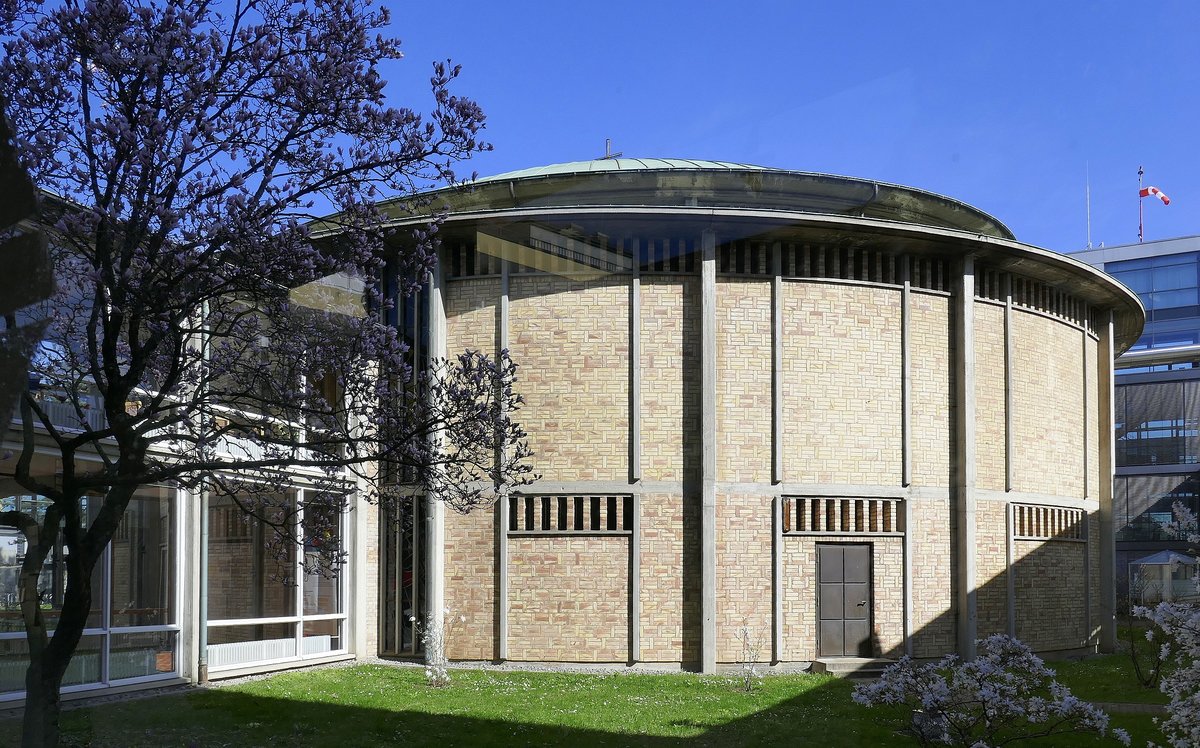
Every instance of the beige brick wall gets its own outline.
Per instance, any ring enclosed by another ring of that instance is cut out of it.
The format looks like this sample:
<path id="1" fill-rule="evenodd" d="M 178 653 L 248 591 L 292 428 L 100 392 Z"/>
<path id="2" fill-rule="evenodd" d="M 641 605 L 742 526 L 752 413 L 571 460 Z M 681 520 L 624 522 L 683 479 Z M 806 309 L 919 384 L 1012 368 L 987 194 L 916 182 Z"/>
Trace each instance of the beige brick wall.
<path id="1" fill-rule="evenodd" d="M 1005 366 L 1004 307 L 978 302 L 974 306 L 974 351 L 976 412 L 975 416 L 976 436 L 976 485 L 981 488 L 1004 491 L 1006 487 Z"/>
<path id="2" fill-rule="evenodd" d="M 933 657 L 940 656 L 955 649 L 955 622 L 952 604 L 953 596 L 951 528 L 950 522 L 951 506 L 948 500 L 921 499 L 911 501 L 911 523 L 906 530 L 912 539 L 913 653 L 915 657 Z"/>
<path id="3" fill-rule="evenodd" d="M 495 353 L 496 345 L 497 307 L 500 294 L 500 282 L 495 277 L 452 281 L 447 284 L 446 301 L 447 331 L 447 351 L 449 355 L 455 355 L 467 349 L 482 351 L 490 355 Z"/>
<path id="4" fill-rule="evenodd" d="M 1027 312 L 1013 311 L 1014 363 L 1013 419 L 1014 439 L 1014 490 L 1082 498 L 1084 462 L 1083 437 L 1083 357 L 1079 331 L 1059 322 Z"/>
<path id="5" fill-rule="evenodd" d="M 1013 572 L 1015 581 L 1016 619 L 1016 636 L 1036 651 L 1074 648 L 1086 645 L 1089 637 L 1085 624 L 1083 573 L 1085 544 L 1077 542 L 1039 541 L 1016 541 Z"/>
<path id="6" fill-rule="evenodd" d="M 759 657 L 769 661 L 772 612 L 772 505 L 769 498 L 761 496 L 741 496 L 718 493 L 716 511 L 716 583 L 717 617 L 716 623 L 717 657 L 718 662 L 738 662 L 743 649 L 737 638 L 737 631 L 745 625 L 753 638 L 764 644 Z"/>
<path id="7" fill-rule="evenodd" d="M 817 618 L 818 588 L 816 572 L 817 564 L 817 544 L 822 543 L 862 543 L 864 538 L 849 536 L 784 536 L 782 553 L 782 646 L 781 659 L 785 661 L 807 661 L 817 658 Z M 872 540 L 873 641 L 879 656 L 895 658 L 903 654 L 904 635 L 903 624 L 903 541 L 899 538 L 877 538 Z"/>
<path id="8" fill-rule="evenodd" d="M 546 480 L 622 480 L 628 478 L 629 278 L 613 278 L 590 282 L 572 281 L 546 276 L 514 276 L 510 281 L 510 309 L 509 342 L 513 358 L 521 367 L 518 389 L 527 401 L 518 418 L 528 433 L 535 468 Z"/>
<path id="9" fill-rule="evenodd" d="M 682 481 L 685 470 L 698 470 L 700 457 L 700 376 L 699 281 L 672 276 L 643 279 L 641 285 L 641 462 L 643 479 Z"/>
<path id="10" fill-rule="evenodd" d="M 699 660 L 700 601 L 698 516 L 696 501 L 686 504 L 677 494 L 647 494 L 640 501 L 641 626 L 640 640 L 642 661 L 653 662 L 690 663 Z M 691 571 L 685 574 L 685 567 Z"/>
<path id="11" fill-rule="evenodd" d="M 877 485 L 898 485 L 901 477 L 901 429 L 900 292 L 895 290 L 790 281 L 782 285 L 783 345 L 784 477 L 789 482 Z"/>
<path id="12" fill-rule="evenodd" d="M 509 539 L 509 595 L 508 642 L 510 659 L 520 661 L 626 662 L 628 657 L 628 537 L 597 537 L 551 537 Z"/>
<path id="13" fill-rule="evenodd" d="M 770 281 L 748 280 L 721 280 L 717 286 L 716 323 L 716 365 L 718 373 L 716 399 L 717 449 L 717 480 L 744 482 L 767 482 L 771 481 L 772 439 L 772 325 Z"/>
<path id="14" fill-rule="evenodd" d="M 976 507 L 976 538 L 977 636 L 981 638 L 995 634 L 1008 634 L 1007 548 L 1008 538 L 1006 503 L 1001 501 L 978 501 Z"/>
<path id="15" fill-rule="evenodd" d="M 495 593 L 496 577 L 494 547 L 496 507 L 478 508 L 467 515 L 448 510 L 445 514 L 444 601 L 455 615 L 465 616 L 466 621 L 456 623 L 447 642 L 447 654 L 451 659 L 490 660 L 496 656 L 495 639 Z"/>
<path id="16" fill-rule="evenodd" d="M 910 324 L 911 328 L 911 394 L 912 481 L 915 486 L 949 487 L 951 478 L 951 463 L 953 411 L 954 364 L 952 356 L 952 322 L 950 298 L 913 292 L 911 296 Z"/>

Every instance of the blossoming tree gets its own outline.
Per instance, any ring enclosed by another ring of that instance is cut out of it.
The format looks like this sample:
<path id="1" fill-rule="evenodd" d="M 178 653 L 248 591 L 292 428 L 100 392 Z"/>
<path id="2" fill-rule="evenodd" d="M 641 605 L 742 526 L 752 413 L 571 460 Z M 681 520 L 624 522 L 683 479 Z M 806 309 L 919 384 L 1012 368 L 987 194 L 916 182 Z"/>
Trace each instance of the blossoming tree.
<path id="1" fill-rule="evenodd" d="M 411 293 L 435 263 L 436 221 L 402 244 L 388 242 L 373 203 L 384 194 L 405 193 L 454 179 L 452 165 L 487 146 L 478 139 L 485 118 L 476 103 L 450 93 L 457 67 L 434 65 L 428 114 L 386 104 L 378 65 L 400 56 L 398 41 L 377 35 L 389 16 L 363 0 L 68 0 L 52 3 L 11 0 L 0 7 L 5 36 L 0 85 L 10 104 L 17 144 L 35 183 L 52 196 L 42 204 L 60 290 L 50 303 L 23 315 L 48 320 L 49 331 L 35 366 L 38 386 L 57 393 L 76 414 L 67 428 L 30 392 L 22 398 L 23 448 L 16 453 L 15 482 L 45 499 L 39 511 L 0 511 L 0 524 L 18 528 L 29 542 L 20 581 L 30 660 L 26 681 L 25 745 L 57 743 L 60 684 L 93 605 L 89 580 L 138 486 L 172 484 L 227 497 L 272 528 L 279 548 L 319 534 L 317 565 L 328 572 L 344 555 L 332 526 L 354 485 L 380 503 L 392 500 L 377 475 L 402 476 L 465 511 L 528 477 L 528 451 L 513 415 L 518 406 L 512 361 L 472 353 L 418 367 L 395 330 L 381 323 L 396 287 Z M 66 593 L 52 633 L 38 602 L 38 572 L 60 537 L 66 548 Z M 304 506 L 280 506 L 275 498 L 299 467 L 311 476 Z M 56 453 L 57 474 L 38 474 L 33 456 L 47 442 Z M 335 214 L 316 237 L 309 223 L 318 212 Z"/>

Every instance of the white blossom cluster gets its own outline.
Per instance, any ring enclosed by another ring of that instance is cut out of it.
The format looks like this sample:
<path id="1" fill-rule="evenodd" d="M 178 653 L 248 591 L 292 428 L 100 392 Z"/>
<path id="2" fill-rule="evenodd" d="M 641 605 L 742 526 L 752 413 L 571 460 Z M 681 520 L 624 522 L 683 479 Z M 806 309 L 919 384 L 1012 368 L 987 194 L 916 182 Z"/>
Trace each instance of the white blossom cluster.
<path id="1" fill-rule="evenodd" d="M 864 706 L 907 705 L 912 709 L 910 722 L 899 731 L 913 737 L 921 746 L 946 745 L 988 748 L 1016 740 L 1075 732 L 1108 733 L 1108 716 L 1099 708 L 1072 695 L 1067 688 L 1055 680 L 1055 673 L 1022 642 L 1002 634 L 979 640 L 977 658 L 966 662 L 952 654 L 936 662 L 918 663 L 907 656 L 886 670 L 878 681 L 856 687 L 853 699 Z M 1125 746 L 1130 742 L 1127 732 L 1115 728 L 1110 733 Z"/>

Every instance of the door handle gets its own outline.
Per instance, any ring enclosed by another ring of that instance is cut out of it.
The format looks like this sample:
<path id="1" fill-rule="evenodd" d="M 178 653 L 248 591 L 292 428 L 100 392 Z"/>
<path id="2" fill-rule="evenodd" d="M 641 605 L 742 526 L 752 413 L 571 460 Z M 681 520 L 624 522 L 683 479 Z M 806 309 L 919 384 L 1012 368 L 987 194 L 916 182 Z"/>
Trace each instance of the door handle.
<path id="1" fill-rule="evenodd" d="M 857 607 L 863 607 L 866 605 L 867 601 L 863 600 L 864 601 L 860 601 L 857 605 Z"/>

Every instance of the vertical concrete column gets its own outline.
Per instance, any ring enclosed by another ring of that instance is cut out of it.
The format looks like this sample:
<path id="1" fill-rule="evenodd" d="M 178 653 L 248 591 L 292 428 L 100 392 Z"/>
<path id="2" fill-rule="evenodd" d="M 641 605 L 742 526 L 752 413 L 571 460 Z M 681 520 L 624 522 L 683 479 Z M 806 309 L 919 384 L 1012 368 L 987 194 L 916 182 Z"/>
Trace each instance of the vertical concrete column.
<path id="1" fill-rule="evenodd" d="M 642 478 L 641 456 L 641 314 L 640 241 L 636 238 L 631 241 L 632 263 L 632 275 L 630 283 L 629 310 L 629 479 L 632 484 Z"/>
<path id="2" fill-rule="evenodd" d="M 954 289 L 955 313 L 954 351 L 955 367 L 955 478 L 952 496 L 956 530 L 953 537 L 954 555 L 957 569 L 954 575 L 957 630 L 957 649 L 960 656 L 968 660 L 974 658 L 977 627 L 976 530 L 976 454 L 974 350 L 974 315 L 975 265 L 973 256 L 967 255 L 961 259 L 961 269 Z"/>
<path id="3" fill-rule="evenodd" d="M 445 507 L 440 496 L 430 494 L 425 497 L 426 508 L 425 517 L 428 541 L 424 558 L 426 585 L 426 609 L 429 613 L 428 627 L 440 628 L 443 622 L 442 610 L 445 606 L 444 574 L 445 520 Z M 429 288 L 427 314 L 429 327 L 427 364 L 432 366 L 437 359 L 447 357 L 447 326 L 445 309 L 443 263 L 439 262 L 428 277 Z M 440 434 L 433 437 L 440 439 Z"/>
<path id="4" fill-rule="evenodd" d="M 1014 385 L 1013 369 L 1014 365 L 1013 307 L 1012 273 L 1005 273 L 1004 344 L 1004 402 L 1005 436 L 1005 492 L 1012 491 L 1014 486 L 1013 469 L 1015 454 L 1015 447 L 1013 423 Z"/>
<path id="5" fill-rule="evenodd" d="M 509 593 L 508 570 L 508 553 L 509 505 L 507 499 L 500 500 L 496 515 L 497 519 L 495 569 L 496 567 L 496 660 L 503 661 L 508 659 L 508 601 Z M 510 266 L 508 260 L 501 260 L 501 285 L 496 324 L 496 342 L 497 352 L 509 349 Z"/>
<path id="6" fill-rule="evenodd" d="M 783 522 L 784 500 L 783 496 L 775 496 L 772 500 L 772 639 L 772 663 L 779 663 L 782 659 L 783 597 L 783 583 L 782 560 L 784 538 L 783 533 Z"/>
<path id="7" fill-rule="evenodd" d="M 1100 319 L 1095 320 L 1099 341 L 1097 361 L 1098 410 L 1099 420 L 1099 460 L 1102 475 L 1096 490 L 1099 506 L 1099 592 L 1101 615 L 1098 622 L 1100 630 L 1100 647 L 1102 652 L 1114 652 L 1116 645 L 1115 547 L 1115 531 L 1113 511 L 1113 487 L 1115 468 L 1114 422 L 1114 387 L 1115 335 L 1113 314 L 1110 310 Z"/>
<path id="8" fill-rule="evenodd" d="M 772 482 L 779 485 L 783 480 L 783 431 L 782 376 L 783 338 L 782 303 L 782 245 L 776 241 L 771 247 L 772 269 L 772 294 L 771 298 L 772 312 Z"/>
<path id="9" fill-rule="evenodd" d="M 633 665 L 641 660 L 641 635 L 640 626 L 641 620 L 640 581 L 641 567 L 640 550 L 641 532 L 640 528 L 641 494 L 635 493 L 632 497 L 632 525 L 629 540 L 629 624 L 628 634 L 629 638 L 629 664 Z"/>
<path id="10" fill-rule="evenodd" d="M 900 267 L 901 291 L 901 416 L 902 433 L 901 437 L 902 459 L 902 486 L 908 487 L 912 481 L 912 391 L 911 360 L 911 255 L 904 255 L 901 259 Z M 909 531 L 906 523 L 906 539 Z"/>
<path id="11" fill-rule="evenodd" d="M 701 609 L 702 613 L 701 650 L 701 671 L 707 674 L 716 671 L 716 436 L 717 432 L 716 407 L 716 235 L 710 228 L 701 234 L 701 415 L 702 452 L 701 469 Z"/>

